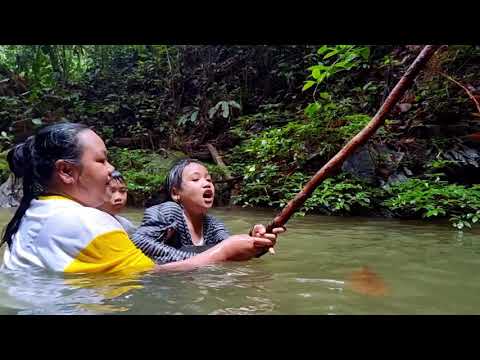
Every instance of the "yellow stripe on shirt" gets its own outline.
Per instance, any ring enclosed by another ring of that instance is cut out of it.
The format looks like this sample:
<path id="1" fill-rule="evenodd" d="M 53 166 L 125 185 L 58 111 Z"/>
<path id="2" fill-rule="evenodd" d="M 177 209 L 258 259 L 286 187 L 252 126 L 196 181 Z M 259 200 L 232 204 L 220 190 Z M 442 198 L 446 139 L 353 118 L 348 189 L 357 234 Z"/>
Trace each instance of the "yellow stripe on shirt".
<path id="1" fill-rule="evenodd" d="M 64 200 L 75 201 L 75 200 L 68 198 L 64 196 L 58 195 L 46 195 L 42 196 L 38 196 L 38 199 L 41 200 Z"/>
<path id="2" fill-rule="evenodd" d="M 146 270 L 154 267 L 154 262 L 140 251 L 127 236 L 126 232 L 119 230 L 115 230 L 100 235 L 96 237 L 88 244 L 64 270 L 67 273 L 87 273 L 100 272 L 109 273 L 129 269 L 133 270 L 144 269 Z"/>

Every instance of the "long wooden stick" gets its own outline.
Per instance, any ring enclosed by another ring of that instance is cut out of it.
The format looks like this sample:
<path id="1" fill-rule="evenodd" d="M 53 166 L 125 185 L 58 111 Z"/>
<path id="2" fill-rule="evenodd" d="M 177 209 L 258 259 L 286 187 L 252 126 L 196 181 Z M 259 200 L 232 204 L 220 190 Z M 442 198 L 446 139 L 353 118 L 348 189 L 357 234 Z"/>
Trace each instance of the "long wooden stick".
<path id="1" fill-rule="evenodd" d="M 273 228 L 284 226 L 296 210 L 301 208 L 304 203 L 323 180 L 337 168 L 341 166 L 346 159 L 359 147 L 365 143 L 377 130 L 384 122 L 386 116 L 402 97 L 407 89 L 409 88 L 420 71 L 438 49 L 441 45 L 426 45 L 393 89 L 379 110 L 369 123 L 354 137 L 328 162 L 314 175 L 304 187 L 283 209 L 273 220 L 267 227 L 267 232 L 271 232 Z"/>

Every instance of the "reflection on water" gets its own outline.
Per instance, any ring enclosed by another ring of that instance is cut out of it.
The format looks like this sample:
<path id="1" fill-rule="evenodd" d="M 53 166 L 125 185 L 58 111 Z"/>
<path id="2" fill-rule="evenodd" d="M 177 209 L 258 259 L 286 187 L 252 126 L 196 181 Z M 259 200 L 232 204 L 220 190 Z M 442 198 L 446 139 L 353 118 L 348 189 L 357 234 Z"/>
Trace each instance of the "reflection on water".
<path id="1" fill-rule="evenodd" d="M 46 274 L 41 271 L 28 273 L 5 271 L 0 274 L 0 306 L 14 310 L 19 314 L 102 314 L 126 311 L 130 308 L 119 303 L 122 298 L 127 300 L 129 291 L 143 287 L 138 280 L 130 276 L 109 275 L 68 277 L 55 274 Z"/>
<path id="2" fill-rule="evenodd" d="M 308 216 L 291 220 L 288 225 L 288 232 L 280 238 L 275 256 L 269 254 L 249 262 L 221 264 L 184 273 L 160 274 L 149 273 L 77 276 L 66 276 L 41 272 L 22 274 L 9 272 L 0 273 L 0 314 L 274 314 L 475 314 L 480 312 L 480 276 L 476 270 L 480 265 L 479 229 L 461 234 L 445 224 L 377 219 Z M 246 232 L 253 223 L 270 221 L 274 212 L 240 209 L 216 209 L 212 212 L 224 221 L 233 233 Z M 142 212 L 131 208 L 125 215 L 137 223 L 141 220 Z M 5 223 L 11 215 L 11 210 L 0 210 L 0 223 Z"/>

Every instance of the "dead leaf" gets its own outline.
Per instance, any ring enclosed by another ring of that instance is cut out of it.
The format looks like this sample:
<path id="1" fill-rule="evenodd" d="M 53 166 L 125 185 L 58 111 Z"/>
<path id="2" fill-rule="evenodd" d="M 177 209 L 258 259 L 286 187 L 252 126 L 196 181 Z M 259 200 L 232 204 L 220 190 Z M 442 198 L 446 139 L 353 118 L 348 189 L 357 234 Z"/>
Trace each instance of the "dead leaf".
<path id="1" fill-rule="evenodd" d="M 387 296 L 390 292 L 387 286 L 382 278 L 378 275 L 369 269 L 368 267 L 364 266 L 361 270 L 354 272 L 348 277 L 347 282 L 350 288 L 354 291 L 364 295 L 377 296 Z"/>
<path id="2" fill-rule="evenodd" d="M 476 133 L 469 134 L 464 137 L 468 139 L 468 140 L 473 141 L 480 142 L 480 132 L 476 132 Z"/>
<path id="3" fill-rule="evenodd" d="M 402 103 L 397 105 L 400 111 L 400 112 L 404 113 L 402 112 L 406 112 L 408 111 L 412 108 L 412 104 L 408 103 Z"/>

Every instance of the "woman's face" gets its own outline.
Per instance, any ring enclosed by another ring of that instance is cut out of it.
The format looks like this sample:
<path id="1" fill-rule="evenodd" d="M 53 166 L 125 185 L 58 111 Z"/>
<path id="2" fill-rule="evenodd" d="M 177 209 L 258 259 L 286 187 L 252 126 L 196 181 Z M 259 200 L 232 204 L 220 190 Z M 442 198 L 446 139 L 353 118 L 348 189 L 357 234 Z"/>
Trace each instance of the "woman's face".
<path id="1" fill-rule="evenodd" d="M 207 169 L 203 165 L 196 163 L 191 163 L 185 167 L 182 174 L 182 181 L 180 189 L 174 188 L 172 197 L 182 204 L 190 212 L 205 214 L 208 209 L 212 207 L 215 193 L 215 189 Z"/>
<path id="2" fill-rule="evenodd" d="M 91 130 L 83 130 L 78 135 L 79 143 L 83 151 L 81 158 L 81 165 L 80 170 L 76 178 L 76 196 L 84 205 L 92 207 L 97 207 L 103 204 L 106 199 L 107 188 L 109 184 L 111 174 L 114 169 L 107 159 L 107 151 L 104 142 L 96 133 Z"/>

